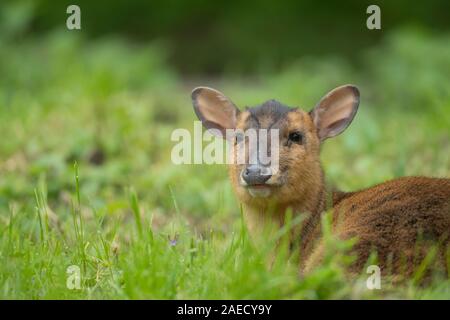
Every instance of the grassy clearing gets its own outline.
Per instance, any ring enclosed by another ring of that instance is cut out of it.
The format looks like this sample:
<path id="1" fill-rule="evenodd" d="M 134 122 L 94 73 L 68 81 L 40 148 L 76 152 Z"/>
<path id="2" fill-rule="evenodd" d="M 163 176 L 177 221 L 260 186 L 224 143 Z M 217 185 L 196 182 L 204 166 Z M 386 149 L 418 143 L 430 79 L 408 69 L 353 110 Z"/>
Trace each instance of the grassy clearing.
<path id="1" fill-rule="evenodd" d="M 284 298 L 288 299 L 379 298 L 450 298 L 450 280 L 437 279 L 429 287 L 419 287 L 412 284 L 396 287 L 383 284 L 382 290 L 368 291 L 365 286 L 366 275 L 355 281 L 346 280 L 341 266 L 345 261 L 345 243 L 331 241 L 330 254 L 323 266 L 299 282 L 295 256 L 288 259 L 282 252 L 272 270 L 268 270 L 266 262 L 271 243 L 251 244 L 242 225 L 239 206 L 233 197 L 224 165 L 175 166 L 170 161 L 172 129 L 183 127 L 192 130 L 193 114 L 189 94 L 194 85 L 217 86 L 241 106 L 255 104 L 274 97 L 288 104 L 312 107 L 326 91 L 343 83 L 356 83 L 361 87 L 362 103 L 355 121 L 345 134 L 325 144 L 322 156 L 328 179 L 345 190 L 359 189 L 391 178 L 406 175 L 450 176 L 450 42 L 448 38 L 438 38 L 404 31 L 392 35 L 386 43 L 360 57 L 357 67 L 332 56 L 303 60 L 280 73 L 245 79 L 229 76 L 220 81 L 206 82 L 190 81 L 187 86 L 165 62 L 163 50 L 156 46 L 134 47 L 117 39 L 109 39 L 90 44 L 64 33 L 54 33 L 45 38 L 17 43 L 5 42 L 0 49 L 0 160 L 0 297 L 44 299 L 57 298 L 97 299 L 160 298 Z M 72 265 L 79 266 L 82 277 L 80 290 L 69 290 L 67 268 Z"/>

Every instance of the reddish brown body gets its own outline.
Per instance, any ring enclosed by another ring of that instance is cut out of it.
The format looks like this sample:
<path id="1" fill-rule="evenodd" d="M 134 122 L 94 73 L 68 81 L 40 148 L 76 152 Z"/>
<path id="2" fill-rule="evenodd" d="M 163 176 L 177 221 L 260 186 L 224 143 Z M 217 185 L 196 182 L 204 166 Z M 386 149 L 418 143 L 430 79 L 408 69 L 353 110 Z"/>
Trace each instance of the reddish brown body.
<path id="1" fill-rule="evenodd" d="M 378 264 L 385 273 L 401 274 L 410 275 L 418 267 L 430 250 L 432 246 L 436 246 L 438 253 L 432 266 L 444 270 L 448 269 L 446 259 L 450 236 L 450 179 L 445 179 L 421 177 L 406 177 L 389 181 L 364 190 L 339 195 L 333 202 L 333 228 L 336 235 L 342 239 L 349 239 L 355 236 L 358 240 L 352 249 L 357 258 L 355 263 L 351 266 L 352 271 L 361 271 L 372 252 L 376 252 L 378 256 Z M 306 272 L 310 270 L 320 262 L 323 248 L 323 244 L 319 243 L 311 253 L 304 267 Z"/>
<path id="2" fill-rule="evenodd" d="M 349 193 L 337 192 L 332 193 L 333 202 L 327 204 L 327 199 L 330 195 L 325 185 L 324 175 L 320 162 L 320 145 L 326 139 L 337 135 L 346 129 L 355 116 L 359 103 L 359 92 L 356 87 L 348 85 L 334 89 L 323 98 L 310 113 L 297 108 L 289 108 L 274 100 L 241 112 L 221 93 L 211 88 L 197 88 L 192 93 L 195 112 L 206 128 L 223 132 L 227 129 L 265 129 L 276 128 L 279 132 L 279 171 L 261 164 L 255 165 L 233 163 L 229 167 L 230 180 L 237 196 L 244 208 L 244 216 L 251 234 L 257 235 L 266 225 L 283 226 L 287 209 L 291 209 L 295 214 L 307 217 L 294 235 L 300 238 L 302 254 L 301 271 L 308 272 L 321 263 L 324 249 L 321 233 L 321 215 L 330 208 L 333 216 L 333 233 L 342 239 L 357 238 L 353 250 L 357 260 L 350 267 L 351 271 L 360 272 L 372 253 L 377 252 L 378 264 L 384 273 L 411 274 L 434 245 L 439 250 L 434 265 L 445 269 L 450 236 L 450 179 L 442 178 L 409 177 L 392 180 L 364 190 Z M 235 149 L 242 142 L 237 138 L 231 141 Z"/>

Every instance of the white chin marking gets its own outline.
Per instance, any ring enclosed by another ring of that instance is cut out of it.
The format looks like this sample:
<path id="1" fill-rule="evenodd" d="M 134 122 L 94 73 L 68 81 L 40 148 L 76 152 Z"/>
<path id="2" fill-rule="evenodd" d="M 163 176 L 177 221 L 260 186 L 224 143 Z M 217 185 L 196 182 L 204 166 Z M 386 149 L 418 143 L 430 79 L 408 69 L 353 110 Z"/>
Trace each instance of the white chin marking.
<path id="1" fill-rule="evenodd" d="M 254 197 L 261 197 L 263 198 L 268 197 L 271 193 L 271 192 L 270 188 L 266 187 L 262 188 L 255 188 L 249 187 L 248 190 L 251 196 Z"/>

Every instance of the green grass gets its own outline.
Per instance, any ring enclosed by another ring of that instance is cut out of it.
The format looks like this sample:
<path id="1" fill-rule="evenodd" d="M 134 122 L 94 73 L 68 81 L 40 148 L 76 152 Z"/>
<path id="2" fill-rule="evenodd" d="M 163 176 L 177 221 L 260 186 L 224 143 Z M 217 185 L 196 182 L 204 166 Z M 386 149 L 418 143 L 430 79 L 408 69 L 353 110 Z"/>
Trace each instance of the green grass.
<path id="1" fill-rule="evenodd" d="M 220 81 L 183 81 L 165 61 L 164 51 L 158 45 L 136 46 L 114 38 L 88 42 L 65 31 L 19 42 L 5 41 L 0 48 L 0 181 L 0 298 L 41 299 L 128 299 L 157 298 L 178 299 L 189 298 L 308 299 L 371 298 L 450 298 L 450 280 L 437 279 L 425 287 L 408 283 L 394 287 L 384 282 L 381 290 L 368 290 L 365 285 L 366 274 L 349 282 L 344 273 L 346 243 L 330 241 L 329 254 L 323 265 L 306 278 L 298 277 L 298 257 L 288 257 L 284 251 L 280 253 L 272 269 L 266 263 L 272 243 L 251 243 L 242 223 L 240 209 L 232 193 L 224 165 L 173 165 L 170 160 L 172 130 L 176 128 L 192 129 L 195 118 L 190 101 L 190 90 L 197 85 L 210 85 L 221 89 L 240 106 L 251 105 L 273 98 L 310 109 L 325 92 L 343 83 L 355 83 L 361 88 L 362 98 L 359 114 L 345 134 L 324 144 L 322 157 L 328 180 L 344 190 L 353 190 L 404 175 L 450 176 L 450 37 L 439 38 L 403 30 L 359 58 L 358 67 L 332 56 L 301 60 L 280 73 L 240 77 L 228 74 Z M 68 267 L 76 265 L 81 271 L 81 290 L 67 289 Z"/>

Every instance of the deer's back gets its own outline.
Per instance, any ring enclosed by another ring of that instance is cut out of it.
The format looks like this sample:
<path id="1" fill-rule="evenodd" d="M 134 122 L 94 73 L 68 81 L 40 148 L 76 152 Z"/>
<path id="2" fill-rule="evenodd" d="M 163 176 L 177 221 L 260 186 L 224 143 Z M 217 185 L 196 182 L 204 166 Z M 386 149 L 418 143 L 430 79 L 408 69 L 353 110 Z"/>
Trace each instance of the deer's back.
<path id="1" fill-rule="evenodd" d="M 414 264 L 420 263 L 429 250 L 431 245 L 440 245 L 442 256 L 450 238 L 450 179 L 418 177 L 406 177 L 390 181 L 361 191 L 340 195 L 337 202 L 334 206 L 334 227 L 337 234 L 342 238 L 350 238 L 355 237 L 359 239 L 354 248 L 358 258 L 353 268 L 359 269 L 364 265 L 371 252 L 377 250 L 380 265 L 395 272 L 405 268 L 412 269 Z"/>

